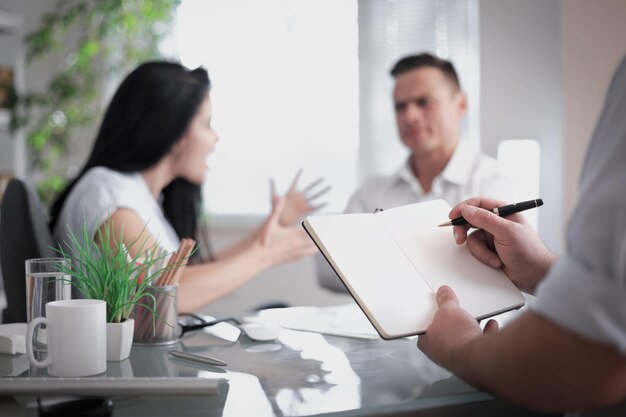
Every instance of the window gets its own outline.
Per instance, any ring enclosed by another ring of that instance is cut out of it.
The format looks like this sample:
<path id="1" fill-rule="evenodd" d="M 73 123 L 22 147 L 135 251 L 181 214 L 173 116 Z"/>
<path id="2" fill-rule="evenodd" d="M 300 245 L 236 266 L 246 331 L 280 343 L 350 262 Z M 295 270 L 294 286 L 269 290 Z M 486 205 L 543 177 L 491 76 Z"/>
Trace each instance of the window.
<path id="1" fill-rule="evenodd" d="M 213 121 L 220 138 L 215 152 L 209 159 L 210 168 L 205 190 L 205 198 L 209 210 L 215 214 L 266 214 L 269 210 L 269 179 L 274 177 L 279 192 L 285 190 L 299 168 L 304 169 L 300 184 L 304 185 L 322 176 L 332 187 L 329 210 L 342 211 L 349 193 L 355 188 L 355 170 L 358 147 L 358 53 L 357 1 L 310 0 L 184 0 L 179 7 L 175 35 L 179 55 L 183 64 L 189 67 L 205 66 L 212 80 Z"/>
<path id="2" fill-rule="evenodd" d="M 208 209 L 212 214 L 267 214 L 269 210 L 269 178 L 275 178 L 279 192 L 285 190 L 298 169 L 304 168 L 301 185 L 323 176 L 332 187 L 326 211 L 342 211 L 350 195 L 361 180 L 375 174 L 392 172 L 402 164 L 405 153 L 397 135 L 391 97 L 392 85 L 389 69 L 399 57 L 428 50 L 454 62 L 469 100 L 469 115 L 463 128 L 463 136 L 478 147 L 478 105 L 477 0 L 243 0 L 183 0 L 178 11 L 174 42 L 181 60 L 188 67 L 203 66 L 208 69 L 213 84 L 212 95 L 215 127 L 221 139 L 210 159 L 210 170 L 204 191 Z"/>

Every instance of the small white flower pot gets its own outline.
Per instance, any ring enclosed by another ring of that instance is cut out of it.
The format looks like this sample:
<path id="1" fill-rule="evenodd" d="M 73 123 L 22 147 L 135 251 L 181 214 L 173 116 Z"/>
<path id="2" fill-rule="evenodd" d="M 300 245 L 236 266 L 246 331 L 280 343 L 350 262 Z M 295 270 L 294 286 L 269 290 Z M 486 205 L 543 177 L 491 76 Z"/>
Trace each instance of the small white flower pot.
<path id="1" fill-rule="evenodd" d="M 107 361 L 121 361 L 129 357 L 132 345 L 134 329 L 134 319 L 128 319 L 120 323 L 106 323 L 107 333 Z"/>

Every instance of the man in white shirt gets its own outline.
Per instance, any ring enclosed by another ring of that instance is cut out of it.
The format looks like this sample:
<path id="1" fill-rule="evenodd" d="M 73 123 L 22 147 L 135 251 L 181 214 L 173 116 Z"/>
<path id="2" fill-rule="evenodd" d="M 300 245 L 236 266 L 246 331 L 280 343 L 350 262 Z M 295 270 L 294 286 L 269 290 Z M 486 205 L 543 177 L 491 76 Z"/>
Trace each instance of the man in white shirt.
<path id="1" fill-rule="evenodd" d="M 372 212 L 378 208 L 384 209 L 417 202 L 442 198 L 452 206 L 474 195 L 491 196 L 506 200 L 510 198 L 502 184 L 496 160 L 472 149 L 460 140 L 461 123 L 467 108 L 467 99 L 461 89 L 458 76 L 451 62 L 424 53 L 401 58 L 390 71 L 395 80 L 393 99 L 399 136 L 411 153 L 406 162 L 394 175 L 371 178 L 350 197 L 345 213 Z M 319 255 L 316 261 L 319 281 L 322 286 L 335 291 L 345 291 L 343 285 L 323 259 Z"/>

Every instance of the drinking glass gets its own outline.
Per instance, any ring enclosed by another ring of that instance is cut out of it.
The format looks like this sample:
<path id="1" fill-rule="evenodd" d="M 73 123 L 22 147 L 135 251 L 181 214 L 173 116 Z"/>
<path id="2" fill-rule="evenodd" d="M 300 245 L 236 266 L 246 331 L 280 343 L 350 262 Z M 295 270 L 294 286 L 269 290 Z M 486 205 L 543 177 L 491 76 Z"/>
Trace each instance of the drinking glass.
<path id="1" fill-rule="evenodd" d="M 70 275 L 62 272 L 62 268 L 69 268 L 69 262 L 62 258 L 38 258 L 25 260 L 26 305 L 27 311 L 27 322 L 30 323 L 33 319 L 46 316 L 45 311 L 45 306 L 48 302 L 62 300 L 67 300 L 71 299 L 71 290 Z M 33 338 L 35 350 L 40 350 L 46 342 L 46 331 L 44 325 L 36 328 Z"/>

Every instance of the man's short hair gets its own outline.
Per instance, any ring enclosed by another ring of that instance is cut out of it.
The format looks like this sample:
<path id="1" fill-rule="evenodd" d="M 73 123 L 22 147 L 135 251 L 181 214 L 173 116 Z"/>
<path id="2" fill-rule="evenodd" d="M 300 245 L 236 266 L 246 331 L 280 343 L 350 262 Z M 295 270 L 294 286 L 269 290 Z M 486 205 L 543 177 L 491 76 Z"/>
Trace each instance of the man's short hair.
<path id="1" fill-rule="evenodd" d="M 459 79 L 456 70 L 451 62 L 440 58 L 428 53 L 422 53 L 422 54 L 406 56 L 395 63 L 390 72 L 390 73 L 394 78 L 401 74 L 415 69 L 426 68 L 438 68 L 457 90 L 461 90 Z"/>

